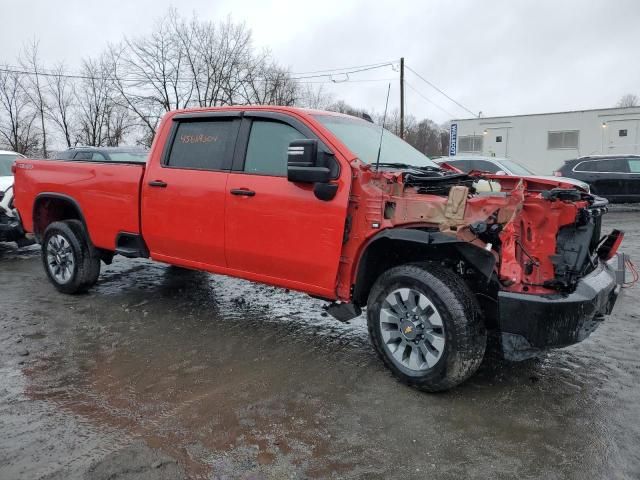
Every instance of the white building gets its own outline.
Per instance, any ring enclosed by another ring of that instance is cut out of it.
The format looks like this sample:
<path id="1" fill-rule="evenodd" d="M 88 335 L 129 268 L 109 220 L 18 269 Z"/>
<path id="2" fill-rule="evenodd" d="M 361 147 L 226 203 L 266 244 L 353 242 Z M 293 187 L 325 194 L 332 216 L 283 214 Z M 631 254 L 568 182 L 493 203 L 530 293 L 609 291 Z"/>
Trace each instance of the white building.
<path id="1" fill-rule="evenodd" d="M 451 121 L 451 132 L 450 155 L 479 155 L 511 158 L 528 166 L 539 174 L 550 174 L 562 165 L 563 161 L 581 156 L 608 154 L 640 154 L 640 107 L 629 107 L 498 117 L 486 117 L 455 120 Z"/>

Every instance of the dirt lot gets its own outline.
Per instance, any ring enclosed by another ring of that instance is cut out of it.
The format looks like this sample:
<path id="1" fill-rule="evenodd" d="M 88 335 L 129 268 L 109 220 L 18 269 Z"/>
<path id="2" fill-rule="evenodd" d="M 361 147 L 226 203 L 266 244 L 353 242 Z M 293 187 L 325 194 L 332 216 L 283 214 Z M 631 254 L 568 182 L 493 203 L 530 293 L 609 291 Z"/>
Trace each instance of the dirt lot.
<path id="1" fill-rule="evenodd" d="M 432 396 L 399 385 L 380 364 L 368 343 L 363 319 L 344 325 L 323 316 L 320 302 L 296 293 L 197 272 L 185 272 L 147 261 L 119 259 L 104 271 L 98 286 L 85 296 L 67 296 L 56 293 L 45 277 L 36 246 L 19 252 L 9 244 L 0 245 L 0 479 L 250 478 L 255 479 L 314 478 L 576 478 L 640 478 L 640 289 L 625 290 L 612 316 L 586 342 L 525 363 L 485 362 L 474 379 L 451 392 Z M 640 212 L 609 213 L 606 223 L 627 230 L 624 250 L 640 259 Z"/>

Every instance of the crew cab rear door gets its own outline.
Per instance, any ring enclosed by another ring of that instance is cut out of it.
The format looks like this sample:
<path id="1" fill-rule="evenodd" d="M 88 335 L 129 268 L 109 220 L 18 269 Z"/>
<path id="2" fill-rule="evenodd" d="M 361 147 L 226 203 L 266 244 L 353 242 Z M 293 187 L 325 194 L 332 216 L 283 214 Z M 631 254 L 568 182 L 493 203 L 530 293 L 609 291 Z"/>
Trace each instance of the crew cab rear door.
<path id="1" fill-rule="evenodd" d="M 280 113 L 245 112 L 236 154 L 227 185 L 226 216 L 226 255 L 228 267 L 236 271 L 236 275 L 255 280 L 302 290 L 320 295 L 331 296 L 335 294 L 337 273 L 339 268 L 348 201 L 350 172 L 342 172 L 342 178 L 347 179 L 339 187 L 339 192 L 333 200 L 321 201 L 313 194 L 313 186 L 293 183 L 287 180 L 287 150 L 290 142 L 299 139 L 317 137 L 306 124 L 294 117 Z"/>
<path id="2" fill-rule="evenodd" d="M 206 112 L 174 115 L 170 133 L 160 159 L 152 158 L 147 168 L 142 189 L 142 229 L 144 237 L 153 259 L 200 268 L 216 270 L 226 266 L 224 247 L 224 215 L 226 196 L 226 185 L 241 119 L 240 112 Z"/>

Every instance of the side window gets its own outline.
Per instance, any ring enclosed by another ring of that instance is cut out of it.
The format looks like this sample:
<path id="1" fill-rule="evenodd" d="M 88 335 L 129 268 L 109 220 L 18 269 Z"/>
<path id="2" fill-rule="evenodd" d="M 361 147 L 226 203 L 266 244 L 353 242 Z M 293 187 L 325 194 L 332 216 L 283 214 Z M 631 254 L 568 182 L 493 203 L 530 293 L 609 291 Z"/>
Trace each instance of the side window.
<path id="1" fill-rule="evenodd" d="M 491 173 L 495 173 L 499 171 L 500 169 L 499 167 L 494 164 L 490 162 L 481 160 L 476 160 L 478 161 L 472 161 L 471 163 L 472 165 L 472 169 L 480 170 Z"/>
<path id="2" fill-rule="evenodd" d="M 93 152 L 91 159 L 91 160 L 98 161 L 106 161 L 106 159 L 104 155 L 98 152 Z"/>
<path id="3" fill-rule="evenodd" d="M 76 153 L 74 157 L 74 160 L 91 160 L 93 154 L 92 153 L 92 152 L 81 151 Z"/>
<path id="4" fill-rule="evenodd" d="M 628 159 L 629 172 L 634 173 L 640 173 L 640 159 Z"/>
<path id="5" fill-rule="evenodd" d="M 608 165 L 606 165 L 607 169 L 603 171 L 622 173 L 629 173 L 629 165 L 626 159 L 622 158 L 618 158 L 616 159 L 606 160 L 602 161 Z"/>
<path id="6" fill-rule="evenodd" d="M 75 153 L 74 150 L 68 150 L 58 153 L 55 157 L 55 159 L 69 160 L 74 158 Z"/>
<path id="7" fill-rule="evenodd" d="M 458 169 L 466 173 L 470 170 L 469 165 L 469 161 L 461 160 L 456 160 L 458 161 L 454 161 L 448 162 L 448 163 Z"/>
<path id="8" fill-rule="evenodd" d="M 244 172 L 276 176 L 287 176 L 287 158 L 288 146 L 292 141 L 307 138 L 295 128 L 283 123 L 256 119 L 252 123 L 246 155 L 244 167 Z"/>
<path id="9" fill-rule="evenodd" d="M 598 171 L 597 168 L 597 163 L 599 162 L 593 161 L 586 161 L 584 162 L 579 163 L 574 167 L 574 171 L 581 172 L 594 172 Z"/>
<path id="10" fill-rule="evenodd" d="M 169 156 L 166 162 L 167 166 L 177 168 L 205 170 L 225 170 L 230 168 L 231 156 L 237 135 L 238 123 L 230 119 L 220 119 L 208 120 L 181 121 L 178 125 Z"/>
<path id="11" fill-rule="evenodd" d="M 580 163 L 575 169 L 575 171 L 592 172 L 600 172 L 604 173 L 608 172 L 613 173 L 626 173 L 628 168 L 627 163 L 624 159 L 602 159 L 604 160 L 588 161 Z"/>

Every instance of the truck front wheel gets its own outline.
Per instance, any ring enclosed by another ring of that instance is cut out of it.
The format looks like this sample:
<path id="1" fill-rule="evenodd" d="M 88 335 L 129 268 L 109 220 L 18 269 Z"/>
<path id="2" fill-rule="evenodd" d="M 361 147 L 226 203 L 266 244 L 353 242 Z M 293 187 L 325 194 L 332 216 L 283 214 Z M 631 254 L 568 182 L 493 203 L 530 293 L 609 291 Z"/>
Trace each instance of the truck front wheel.
<path id="1" fill-rule="evenodd" d="M 71 220 L 64 222 L 53 222 L 45 230 L 42 243 L 42 257 L 43 265 L 49 279 L 60 292 L 71 294 L 85 291 L 96 283 L 100 269 L 100 260 L 93 247 L 87 238 L 84 227 L 79 221 Z"/>
<path id="2" fill-rule="evenodd" d="M 449 389 L 461 383 L 475 373 L 482 360 L 486 345 L 486 332 L 475 297 L 463 281 L 457 275 L 437 265 L 423 264 L 409 264 L 392 268 L 381 275 L 374 285 L 369 295 L 367 312 L 369 333 L 375 349 L 385 364 L 400 381 L 413 387 L 432 392 Z"/>

